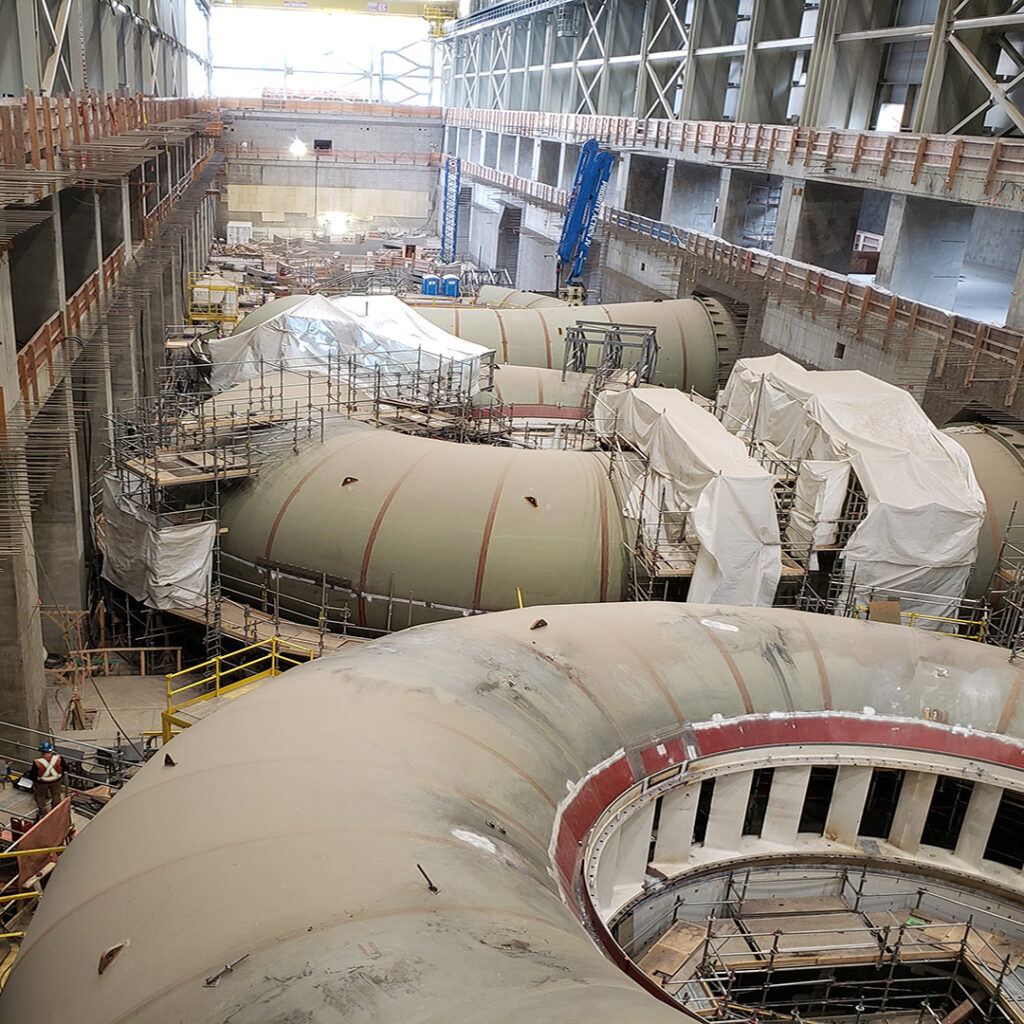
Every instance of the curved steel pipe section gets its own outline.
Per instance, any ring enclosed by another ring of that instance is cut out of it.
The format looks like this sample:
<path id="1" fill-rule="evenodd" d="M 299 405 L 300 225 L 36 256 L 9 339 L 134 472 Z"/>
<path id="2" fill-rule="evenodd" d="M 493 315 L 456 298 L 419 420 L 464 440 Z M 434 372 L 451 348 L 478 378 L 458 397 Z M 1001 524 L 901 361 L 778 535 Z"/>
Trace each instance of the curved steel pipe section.
<path id="1" fill-rule="evenodd" d="M 656 327 L 659 351 L 655 383 L 686 390 L 692 389 L 711 397 L 724 381 L 740 349 L 741 331 L 730 311 L 717 300 L 704 297 L 603 305 L 571 306 L 563 304 L 525 308 L 496 308 L 457 306 L 415 306 L 416 313 L 452 334 L 494 350 L 499 363 L 562 369 L 566 328 L 581 320 L 651 326 Z M 234 334 L 256 326 L 307 297 L 287 296 L 274 300 L 248 314 L 235 328 Z"/>
<path id="2" fill-rule="evenodd" d="M 226 571 L 244 580 L 237 588 L 249 601 L 270 596 L 286 614 L 319 609 L 327 581 L 349 590 L 352 623 L 376 629 L 398 628 L 457 616 L 517 607 L 517 588 L 527 603 L 570 603 L 621 600 L 624 576 L 622 522 L 608 477 L 607 458 L 588 452 L 539 451 L 446 442 L 382 430 L 358 429 L 307 449 L 287 461 L 264 467 L 256 480 L 224 498 L 220 520 Z"/>
<path id="3" fill-rule="evenodd" d="M 727 375 L 739 346 L 739 330 L 728 310 L 715 300 L 690 298 L 617 304 L 521 309 L 491 309 L 475 307 L 422 307 L 417 312 L 446 331 L 495 351 L 497 362 L 560 369 L 564 359 L 565 329 L 582 320 L 588 321 L 653 326 L 657 331 L 659 350 L 655 383 L 685 390 L 693 388 L 705 395 L 714 395 L 720 381 L 720 374 Z"/>
<path id="4" fill-rule="evenodd" d="M 476 298 L 477 304 L 485 306 L 504 308 L 542 308 L 565 307 L 568 303 L 556 297 L 536 292 L 525 291 L 492 285 L 483 285 L 479 288 Z"/>
<path id="5" fill-rule="evenodd" d="M 406 631 L 287 673 L 184 732 L 168 748 L 174 762 L 153 758 L 63 855 L 31 926 L 0 1006 L 7 1019 L 64 1024 L 71 1006 L 77 1024 L 185 1020 L 192 1022 L 474 1022 L 678 1022 L 678 1014 L 616 968 L 583 927 L 575 893 L 582 842 L 604 809 L 641 779 L 696 756 L 761 746 L 850 742 L 942 752 L 1019 770 L 1023 765 L 1020 669 L 1000 650 L 900 627 L 784 611 L 645 603 L 531 608 Z M 942 707 L 949 725 L 923 720 L 924 708 Z"/>
<path id="6" fill-rule="evenodd" d="M 986 510 L 985 524 L 979 534 L 978 556 L 967 592 L 968 597 L 981 598 L 989 592 L 1005 532 L 1013 509 L 1017 508 L 1016 523 L 1024 522 L 1024 433 L 1001 425 L 955 425 L 945 429 L 967 452 L 976 478 L 985 498 Z"/>
<path id="7" fill-rule="evenodd" d="M 575 420 L 585 419 L 590 413 L 592 405 L 591 386 L 594 378 L 587 374 L 567 372 L 564 380 L 561 370 L 506 364 L 495 364 L 492 390 L 478 392 L 473 401 L 474 406 L 481 408 L 497 408 L 513 418 L 536 417 L 561 418 Z"/>

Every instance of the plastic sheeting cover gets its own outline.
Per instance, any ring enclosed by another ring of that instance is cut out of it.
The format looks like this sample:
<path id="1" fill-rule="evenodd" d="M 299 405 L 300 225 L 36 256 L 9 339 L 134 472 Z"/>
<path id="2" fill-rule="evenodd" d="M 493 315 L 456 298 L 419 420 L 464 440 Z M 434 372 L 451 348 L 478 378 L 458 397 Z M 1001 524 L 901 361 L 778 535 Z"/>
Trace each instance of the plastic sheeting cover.
<path id="1" fill-rule="evenodd" d="M 108 476 L 103 480 L 104 538 L 103 577 L 150 607 L 163 610 L 196 607 L 206 601 L 212 565 L 212 554 L 218 526 L 215 521 L 159 528 L 123 494 L 115 478 Z"/>
<path id="2" fill-rule="evenodd" d="M 903 610 L 935 615 L 954 615 L 977 556 L 978 535 L 985 518 L 985 503 L 966 452 L 955 440 L 939 431 L 907 392 L 859 371 L 808 371 L 783 355 L 738 361 L 722 394 L 726 422 L 741 435 L 768 441 L 786 457 L 823 462 L 848 461 L 866 496 L 867 514 L 854 531 L 842 554 L 847 568 L 854 570 L 855 588 L 875 591 L 898 590 L 937 597 L 928 601 L 901 600 Z M 835 511 L 834 488 L 809 480 L 798 483 L 798 492 L 820 492 L 814 500 Z M 811 463 L 807 473 L 821 476 L 821 467 Z"/>
<path id="3" fill-rule="evenodd" d="M 452 335 L 422 317 L 394 296 L 330 298 L 313 294 L 254 327 L 225 338 L 206 341 L 203 350 L 212 363 L 210 384 L 217 393 L 246 380 L 257 378 L 268 365 L 327 374 L 333 365 L 336 376 L 341 365 L 351 360 L 360 368 L 392 374 L 420 371 L 451 373 L 451 390 L 469 396 L 478 390 L 481 359 L 490 350 Z"/>
<path id="4" fill-rule="evenodd" d="M 684 530 L 696 536 L 699 548 L 688 595 L 689 602 L 771 606 L 781 573 L 781 546 L 773 493 L 775 479 L 747 455 L 744 445 L 715 418 L 679 391 L 645 387 L 620 391 L 603 391 L 598 397 L 594 412 L 595 428 L 602 438 L 618 434 L 648 457 L 651 475 L 648 485 L 670 520 L 685 512 Z"/>

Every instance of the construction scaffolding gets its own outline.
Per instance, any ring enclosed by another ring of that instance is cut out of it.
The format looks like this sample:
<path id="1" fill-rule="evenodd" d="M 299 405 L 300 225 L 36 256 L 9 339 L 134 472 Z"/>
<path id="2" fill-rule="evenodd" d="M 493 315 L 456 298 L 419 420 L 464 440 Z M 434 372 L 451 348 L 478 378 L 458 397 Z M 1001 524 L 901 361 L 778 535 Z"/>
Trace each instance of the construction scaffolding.
<path id="1" fill-rule="evenodd" d="M 1020 518 L 1017 503 L 1014 503 L 1002 539 L 992 579 L 989 586 L 989 596 L 992 606 L 989 631 L 991 642 L 1009 649 L 1011 653 L 1010 660 L 1016 662 L 1024 653 L 1024 522 Z"/>
<path id="2" fill-rule="evenodd" d="M 654 377 L 659 349 L 654 328 L 647 326 L 579 321 L 566 329 L 561 380 L 565 381 L 567 372 L 590 373 L 594 376 L 592 391 L 595 395 L 612 383 L 627 386 L 636 386 L 650 383 Z M 624 363 L 624 357 L 628 351 L 634 356 Z M 597 351 L 596 359 L 592 354 L 592 349 Z"/>
<path id="3" fill-rule="evenodd" d="M 630 600 L 685 600 L 702 544 L 693 525 L 694 509 L 681 509 L 668 499 L 664 478 L 652 471 L 649 457 L 635 448 L 616 430 L 607 444 L 609 459 L 608 472 L 625 521 L 624 541 L 627 557 L 627 595 Z M 808 553 L 806 546 L 787 540 L 790 512 L 794 505 L 793 485 L 784 478 L 778 478 L 773 491 L 780 536 L 783 540 L 780 588 L 775 604 L 788 603 L 784 596 L 807 588 Z"/>
<path id="4" fill-rule="evenodd" d="M 692 1014 L 726 1022 L 855 1020 L 867 1022 L 897 1019 L 923 1024 L 972 1019 L 1020 1024 L 1024 1019 L 1024 989 L 1020 978 L 1024 946 L 1007 938 L 1003 929 L 1018 923 L 990 909 L 917 882 L 902 892 L 884 888 L 874 891 L 866 869 L 819 870 L 799 868 L 799 879 L 777 880 L 784 890 L 771 898 L 755 898 L 749 893 L 751 871 L 729 873 L 722 898 L 703 904 L 679 900 L 641 932 L 624 942 L 624 951 L 658 987 Z M 786 897 L 788 887 L 805 892 L 817 882 L 824 895 Z M 699 910 L 706 910 L 706 920 L 692 920 Z"/>
<path id="5" fill-rule="evenodd" d="M 218 523 L 224 490 L 334 434 L 343 422 L 355 421 L 404 433 L 463 442 L 506 440 L 511 424 L 473 409 L 469 390 L 452 366 L 391 372 L 364 367 L 352 359 L 328 361 L 327 373 L 260 364 L 260 374 L 212 398 L 196 387 L 194 377 L 186 391 L 171 385 L 118 415 L 112 423 L 106 494 L 93 495 L 99 545 L 105 548 L 113 501 L 156 533 Z M 214 541 L 208 577 L 194 589 L 193 600 L 185 601 L 178 583 L 174 603 L 162 610 L 112 589 L 110 599 L 126 622 L 131 643 L 167 642 L 166 611 L 204 626 L 207 657 L 219 655 L 223 636 L 246 640 L 285 633 L 290 614 L 281 615 L 280 581 L 296 568 L 260 566 L 268 582 L 257 596 L 247 590 L 243 577 L 224 564 L 219 542 Z M 347 590 L 338 596 L 335 581 L 317 577 L 323 599 L 297 616 L 294 641 L 323 650 L 331 645 L 327 634 L 348 632 Z M 481 383 L 490 387 L 494 365 L 486 361 Z"/>

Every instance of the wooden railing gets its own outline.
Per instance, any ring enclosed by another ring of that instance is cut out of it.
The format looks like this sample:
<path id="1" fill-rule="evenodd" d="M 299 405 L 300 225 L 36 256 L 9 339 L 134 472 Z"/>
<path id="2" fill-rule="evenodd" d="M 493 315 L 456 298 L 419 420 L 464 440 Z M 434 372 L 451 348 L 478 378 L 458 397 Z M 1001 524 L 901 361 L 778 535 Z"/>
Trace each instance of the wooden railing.
<path id="1" fill-rule="evenodd" d="M 65 335 L 62 314 L 55 312 L 17 353 L 20 391 L 25 411 L 25 418 L 29 419 L 45 401 L 73 359 L 73 342 Z"/>
<path id="2" fill-rule="evenodd" d="M 218 97 L 216 101 L 221 108 L 269 111 L 288 111 L 342 114 L 386 118 L 442 119 L 444 108 L 435 107 L 305 98 L 239 97 Z"/>
<path id="3" fill-rule="evenodd" d="M 1024 332 L 981 322 L 897 296 L 885 290 L 852 281 L 848 277 L 758 250 L 734 245 L 718 237 L 660 222 L 605 205 L 599 214 L 603 223 L 654 239 L 719 268 L 726 268 L 734 282 L 756 282 L 759 289 L 767 285 L 774 299 L 781 302 L 783 295 L 792 298 L 814 317 L 826 311 L 835 317 L 836 326 L 849 332 L 860 341 L 869 327 L 879 332 L 882 351 L 900 346 L 905 354 L 917 343 L 935 347 L 935 377 L 944 376 L 953 350 L 960 351 L 965 372 L 961 384 L 965 389 L 975 385 L 981 357 L 997 360 L 1001 368 L 996 381 L 1007 385 L 1002 401 L 1008 407 L 1015 402 L 1024 370 Z M 567 190 L 463 161 L 462 174 L 563 210 L 569 199 Z"/>
<path id="4" fill-rule="evenodd" d="M 207 98 L 187 98 L 165 99 L 141 96 L 101 95 L 93 91 L 64 96 L 38 97 L 29 91 L 24 97 L 0 99 L 0 163 L 16 168 L 57 169 L 61 150 L 152 125 L 178 119 L 203 111 L 210 111 L 213 119 L 217 116 L 217 101 Z"/>
<path id="5" fill-rule="evenodd" d="M 316 153 L 310 152 L 299 159 L 286 148 L 255 147 L 233 144 L 221 145 L 221 151 L 230 158 L 259 161 L 278 160 L 294 163 L 298 160 L 308 163 L 315 160 L 322 164 L 339 163 L 360 163 L 429 166 L 441 164 L 441 154 L 434 152 L 427 153 L 405 152 L 389 152 L 358 150 L 329 150 Z"/>
<path id="6" fill-rule="evenodd" d="M 601 144 L 631 150 L 658 151 L 670 155 L 732 165 L 746 165 L 780 174 L 824 174 L 875 180 L 900 176 L 900 187 L 916 186 L 924 172 L 940 176 L 945 192 L 952 192 L 965 176 L 978 186 L 978 196 L 997 196 L 1003 184 L 1024 182 L 1024 140 L 829 129 L 703 121 L 688 121 L 532 112 L 453 109 L 445 111 L 445 123 L 450 126 L 575 142 L 596 138 Z M 1007 195 L 1006 203 L 1019 202 L 1019 196 Z"/>
<path id="7" fill-rule="evenodd" d="M 102 278 L 104 290 L 109 291 L 115 283 L 125 263 L 125 245 L 122 241 L 104 261 L 102 267 Z"/>
<path id="8" fill-rule="evenodd" d="M 18 352 L 19 385 L 27 419 L 31 417 L 46 400 L 75 358 L 77 342 L 71 340 L 90 311 L 98 308 L 105 293 L 113 287 L 125 261 L 125 246 L 122 242 L 105 260 L 100 270 L 93 273 L 67 300 L 63 314 L 57 313 L 50 317 Z"/>

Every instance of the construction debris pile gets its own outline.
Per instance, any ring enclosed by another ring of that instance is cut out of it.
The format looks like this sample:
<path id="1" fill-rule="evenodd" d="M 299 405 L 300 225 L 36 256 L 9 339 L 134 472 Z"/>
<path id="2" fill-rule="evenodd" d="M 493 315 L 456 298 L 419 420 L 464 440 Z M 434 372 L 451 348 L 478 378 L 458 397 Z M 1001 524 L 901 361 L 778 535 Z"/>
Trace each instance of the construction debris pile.
<path id="1" fill-rule="evenodd" d="M 382 235 L 346 235 L 343 241 L 298 240 L 275 237 L 269 241 L 254 241 L 241 245 L 216 244 L 208 262 L 221 275 L 234 279 L 242 289 L 267 292 L 269 296 L 307 292 L 330 294 L 373 294 L 406 290 L 419 292 L 423 275 L 461 271 L 461 265 L 450 266 L 440 263 L 437 249 L 408 242 L 387 244 Z M 259 305 L 267 296 L 247 304 Z"/>

